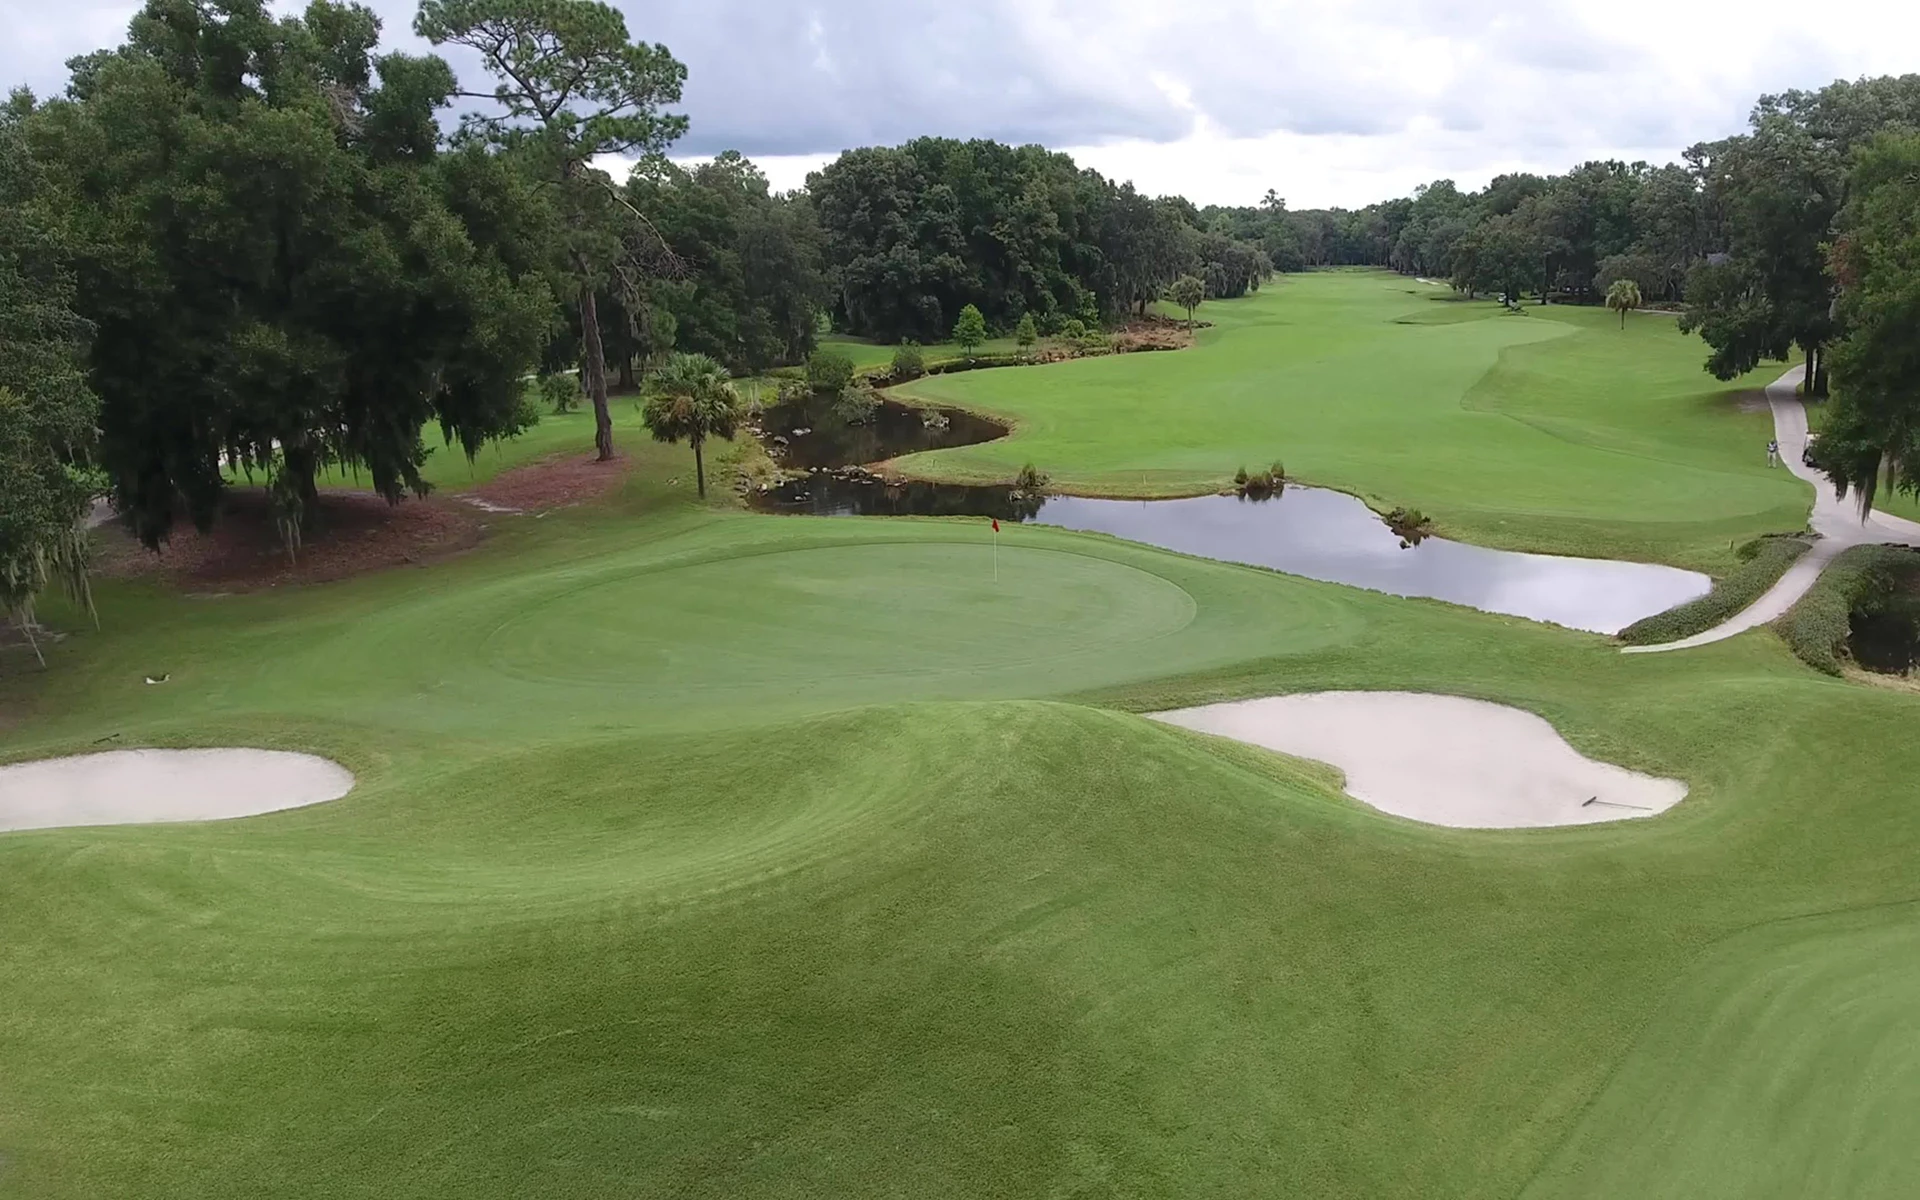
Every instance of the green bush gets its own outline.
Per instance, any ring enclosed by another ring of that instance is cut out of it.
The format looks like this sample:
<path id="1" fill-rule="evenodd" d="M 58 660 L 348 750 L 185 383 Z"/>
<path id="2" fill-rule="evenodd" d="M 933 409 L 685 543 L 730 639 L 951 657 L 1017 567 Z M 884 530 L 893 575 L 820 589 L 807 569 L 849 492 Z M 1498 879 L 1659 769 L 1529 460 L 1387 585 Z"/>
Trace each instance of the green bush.
<path id="1" fill-rule="evenodd" d="M 1383 515 L 1381 519 L 1400 540 L 1401 549 L 1406 549 L 1418 545 L 1432 534 L 1432 519 L 1417 509 L 1397 507 Z"/>
<path id="2" fill-rule="evenodd" d="M 1017 354 L 981 355 L 969 358 L 939 360 L 926 364 L 926 374 L 933 375 L 980 369 L 1028 365 L 1027 357 Z"/>
<path id="3" fill-rule="evenodd" d="M 922 349 L 918 344 L 912 341 L 907 341 L 896 347 L 892 357 L 890 377 L 895 382 L 915 379 L 925 374 L 925 361 Z"/>
<path id="4" fill-rule="evenodd" d="M 833 349 L 819 349 L 809 356 L 806 366 L 806 376 L 809 387 L 817 394 L 838 394 L 850 385 L 854 374 L 854 364 L 847 354 Z"/>
<path id="5" fill-rule="evenodd" d="M 516 405 L 512 432 L 516 435 L 539 424 L 542 416 L 541 403 L 531 391 L 523 391 Z"/>
<path id="6" fill-rule="evenodd" d="M 1043 493 L 1049 482 L 1049 477 L 1036 469 L 1035 465 L 1030 462 L 1024 465 L 1017 474 L 1011 489 L 1017 494 L 1035 495 Z"/>
<path id="7" fill-rule="evenodd" d="M 1854 609 L 1873 604 L 1892 593 L 1897 572 L 1920 567 L 1920 555 L 1903 547 L 1869 545 L 1854 547 L 1838 555 L 1807 594 L 1774 625 L 1799 659 L 1815 669 L 1838 677 L 1849 656 L 1847 646 Z"/>
<path id="8" fill-rule="evenodd" d="M 536 384 L 541 399 L 555 414 L 565 414 L 575 410 L 584 401 L 584 393 L 577 376 L 572 373 L 556 372 L 541 376 Z"/>
<path id="9" fill-rule="evenodd" d="M 1711 628 L 1744 610 L 1773 586 L 1810 545 L 1802 538 L 1770 536 L 1752 540 L 1736 551 L 1742 565 L 1714 583 L 1711 591 L 1704 596 L 1637 621 L 1619 633 L 1620 640 L 1633 645 L 1654 645 L 1683 639 Z"/>

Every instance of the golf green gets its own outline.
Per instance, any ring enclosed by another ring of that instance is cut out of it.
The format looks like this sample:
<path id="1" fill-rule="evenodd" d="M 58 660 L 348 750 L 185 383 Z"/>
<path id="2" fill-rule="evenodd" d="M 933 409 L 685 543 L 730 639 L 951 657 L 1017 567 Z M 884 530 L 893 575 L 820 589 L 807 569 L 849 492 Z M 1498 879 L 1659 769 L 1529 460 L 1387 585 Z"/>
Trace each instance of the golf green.
<path id="1" fill-rule="evenodd" d="M 102 582 L 99 628 L 52 601 L 48 671 L 0 657 L 0 759 L 21 760 L 112 746 L 250 746 L 324 754 L 357 776 L 345 798 L 233 822 L 40 830 L 0 835 L 0 1197 L 92 1197 L 1065 1196 L 1904 1196 L 1916 1165 L 1906 1130 L 1920 1089 L 1913 1037 L 1919 695 L 1817 676 L 1765 630 L 1684 654 L 1627 656 L 1602 637 L 1158 551 L 1091 534 L 969 520 L 775 518 L 692 498 L 683 449 L 627 443 L 638 464 L 625 490 L 600 504 L 499 520 L 472 554 L 321 586 L 190 596 L 153 583 Z M 1507 703 L 1545 717 L 1581 754 L 1688 784 L 1687 799 L 1656 818 L 1553 830 L 1455 831 L 1388 817 L 1343 796 L 1335 771 L 1147 721 L 1139 713 L 1276 692 L 1428 691 Z M 1750 416 L 1709 397 L 1664 433 L 1637 399 L 1539 399 L 1515 376 L 1496 397 L 1485 381 L 1520 353 L 1579 346 L 1603 375 L 1632 371 L 1640 345 L 1555 319 L 1488 317 L 1421 326 L 1435 340 L 1392 343 L 1481 399 L 1525 409 L 1528 429 L 1560 421 L 1671 449 L 1617 458 L 1622 479 L 1722 472 L 1760 508 L 1707 519 L 1744 523 L 1794 493 L 1711 444 Z M 1480 503 L 1566 529 L 1523 469 L 1487 475 Z M 1642 538 L 1638 495 L 1580 499 L 1600 541 Z M 1361 314 L 1384 309 L 1378 276 L 1289 279 Z M 1231 347 L 1230 305 L 1199 349 L 1088 365 L 1153 370 Z M 1477 381 L 1447 333 L 1513 338 Z M 1652 523 L 1675 556 L 1698 535 L 1679 519 Z"/>

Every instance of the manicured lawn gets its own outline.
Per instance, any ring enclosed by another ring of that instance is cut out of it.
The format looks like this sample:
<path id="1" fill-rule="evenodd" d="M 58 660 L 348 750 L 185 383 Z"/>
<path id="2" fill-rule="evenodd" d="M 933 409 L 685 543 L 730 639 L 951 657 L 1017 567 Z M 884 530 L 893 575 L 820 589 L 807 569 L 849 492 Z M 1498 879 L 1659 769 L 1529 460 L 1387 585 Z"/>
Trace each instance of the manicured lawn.
<path id="1" fill-rule="evenodd" d="M 493 522 L 491 541 L 463 557 L 329 585 L 214 597 L 104 583 L 99 630 L 52 602 L 51 670 L 0 649 L 0 759 L 142 744 L 279 746 L 331 755 L 359 778 L 344 800 L 231 823 L 0 833 L 0 1198 L 1029 1196 L 1595 1197 L 1906 1196 L 1920 1157 L 1908 1130 L 1920 1090 L 1920 914 L 1914 907 L 1920 695 L 1854 686 L 1807 671 L 1765 630 L 1689 653 L 1625 657 L 1603 638 L 1026 525 L 993 535 L 981 521 L 777 519 L 690 500 L 683 448 L 644 444 L 623 422 L 636 473 L 609 503 Z M 1442 323 L 1402 326 L 1373 316 L 1426 303 L 1369 276 L 1289 279 L 1269 298 L 1203 310 L 1222 324 L 1197 349 L 930 382 L 1065 378 L 1078 409 L 1035 388 L 1025 437 L 1071 449 L 1042 468 L 1099 480 L 1135 454 L 1197 479 L 1219 450 L 1139 433 L 1182 370 L 1186 416 L 1220 438 L 1262 408 L 1326 468 L 1400 480 L 1455 528 L 1506 514 L 1512 536 L 1709 558 L 1709 530 L 1793 525 L 1801 491 L 1750 462 L 1753 420 L 1682 374 L 1670 331 L 1631 322 L 1624 337 L 1581 312 L 1477 319 L 1466 305 L 1416 309 Z M 1688 782 L 1690 798 L 1655 820 L 1523 832 L 1455 832 L 1385 817 L 1340 796 L 1327 770 L 1146 722 L 1138 712 L 1242 696 L 1334 688 L 1427 690 L 1497 700 L 1545 715 L 1585 754 Z M 1574 377 L 1638 362 L 1665 398 Z M 542 423 L 557 451 L 591 443 L 580 418 Z M 1374 359 L 1416 349 L 1442 383 Z M 1358 401 L 1332 386 L 1347 374 L 1374 381 Z M 1226 355 L 1252 382 L 1207 378 Z M 1665 517 L 1644 491 L 1691 499 Z M 1314 288 L 1335 316 L 1293 309 Z"/>
<path id="2" fill-rule="evenodd" d="M 1763 411 L 1741 411 L 1736 396 L 1775 376 L 1766 372 L 1738 388 L 1718 383 L 1701 370 L 1702 344 L 1675 331 L 1670 316 L 1634 314 L 1623 332 L 1605 310 L 1529 305 L 1526 317 L 1503 315 L 1497 304 L 1435 300 L 1436 290 L 1381 272 L 1329 272 L 1286 277 L 1248 300 L 1208 303 L 1199 314 L 1214 322 L 1193 350 L 935 377 L 910 385 L 911 395 L 1010 416 L 1019 427 L 1008 441 L 922 456 L 903 465 L 917 475 L 968 480 L 1006 479 L 1029 460 L 1064 490 L 1095 494 L 1162 495 L 1217 490 L 1243 465 L 1256 470 L 1278 459 L 1296 479 L 1356 492 L 1378 507 L 1411 506 L 1436 517 L 1445 533 L 1482 544 L 1726 568 L 1730 546 L 1763 532 L 1801 528 L 1810 499 L 1806 486 L 1764 465 L 1771 421 Z"/>

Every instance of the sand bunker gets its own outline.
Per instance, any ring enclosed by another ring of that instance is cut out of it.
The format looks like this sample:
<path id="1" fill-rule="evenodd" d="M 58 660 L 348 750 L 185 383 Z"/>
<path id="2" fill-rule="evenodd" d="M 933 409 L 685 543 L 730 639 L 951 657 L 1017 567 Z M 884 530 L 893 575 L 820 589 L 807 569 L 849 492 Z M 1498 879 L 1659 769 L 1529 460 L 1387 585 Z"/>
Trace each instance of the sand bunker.
<path id="1" fill-rule="evenodd" d="M 1688 791 L 1680 781 L 1647 776 L 1579 755 L 1543 718 L 1511 707 L 1444 695 L 1396 692 L 1329 692 L 1254 699 L 1150 714 L 1156 720 L 1331 764 L 1346 773 L 1346 792 L 1376 809 L 1422 822 L 1461 828 L 1512 828 L 1586 824 L 1655 815 L 1677 804 Z"/>
<path id="2" fill-rule="evenodd" d="M 248 816 L 337 799 L 352 789 L 354 776 L 338 764 L 312 755 L 251 749 L 131 749 L 0 766 L 0 831 L 91 825 L 210 820 Z"/>

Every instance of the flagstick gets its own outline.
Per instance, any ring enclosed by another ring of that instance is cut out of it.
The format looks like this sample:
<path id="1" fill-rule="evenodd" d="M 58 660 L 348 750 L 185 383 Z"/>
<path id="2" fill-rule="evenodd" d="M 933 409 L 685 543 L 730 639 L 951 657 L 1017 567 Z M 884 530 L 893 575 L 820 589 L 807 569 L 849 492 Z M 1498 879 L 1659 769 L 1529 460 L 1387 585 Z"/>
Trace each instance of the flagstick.
<path id="1" fill-rule="evenodd" d="M 997 554 L 998 530 L 996 529 L 993 534 L 993 577 L 996 584 L 998 576 L 997 571 Z"/>

